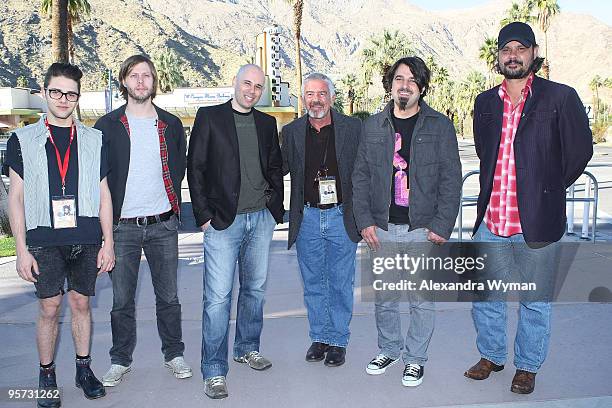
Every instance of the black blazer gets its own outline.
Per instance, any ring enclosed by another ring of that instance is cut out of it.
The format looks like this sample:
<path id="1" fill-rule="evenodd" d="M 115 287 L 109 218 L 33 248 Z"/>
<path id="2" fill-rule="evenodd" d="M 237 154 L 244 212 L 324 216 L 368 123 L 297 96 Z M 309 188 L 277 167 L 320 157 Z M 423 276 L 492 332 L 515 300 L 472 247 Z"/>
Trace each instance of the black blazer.
<path id="1" fill-rule="evenodd" d="M 130 160 L 130 138 L 125 127 L 121 121 L 121 117 L 125 116 L 126 104 L 125 104 L 100 118 L 93 127 L 103 132 L 104 139 L 108 145 L 108 160 L 110 172 L 107 178 L 112 198 L 114 219 L 115 224 L 119 220 L 124 199 Z M 154 105 L 159 121 L 167 125 L 164 134 L 168 151 L 168 163 L 172 186 L 178 200 L 179 210 L 181 202 L 181 184 L 185 175 L 186 165 L 186 138 L 181 120 L 176 116 Z"/>
<path id="2" fill-rule="evenodd" d="M 526 241 L 532 243 L 543 243 L 556 242 L 563 236 L 566 222 L 566 189 L 579 178 L 593 154 L 592 136 L 584 106 L 573 88 L 535 76 L 530 94 L 527 98 L 514 142 L 518 207 L 523 234 Z M 477 205 L 477 217 L 473 232 L 475 233 L 483 219 L 490 199 L 501 136 L 503 105 L 497 86 L 476 96 L 474 110 L 474 135 L 476 152 L 480 160 L 480 192 Z"/>
<path id="3" fill-rule="evenodd" d="M 289 222 L 288 249 L 293 245 L 297 237 L 303 217 L 304 195 L 305 147 L 305 139 L 307 132 L 307 114 L 284 126 L 282 131 L 283 143 L 282 148 L 284 164 L 284 174 L 291 173 L 291 192 Z M 344 208 L 343 219 L 346 231 L 352 241 L 358 242 L 362 239 L 357 229 L 353 213 L 352 182 L 352 175 L 358 149 L 361 129 L 361 123 L 359 119 L 346 116 L 332 110 L 336 152 L 342 190 L 343 208 Z"/>
<path id="4" fill-rule="evenodd" d="M 233 113 L 230 100 L 224 104 L 199 108 L 196 117 L 189 142 L 187 165 L 187 176 L 194 214 L 197 226 L 201 226 L 210 220 L 213 227 L 217 230 L 223 230 L 231 225 L 236 216 L 241 180 L 238 141 Z M 254 120 L 257 131 L 260 161 L 262 173 L 270 188 L 266 193 L 268 197 L 267 206 L 277 223 L 282 223 L 284 211 L 283 204 L 283 185 L 282 160 L 275 117 L 253 109 Z"/>

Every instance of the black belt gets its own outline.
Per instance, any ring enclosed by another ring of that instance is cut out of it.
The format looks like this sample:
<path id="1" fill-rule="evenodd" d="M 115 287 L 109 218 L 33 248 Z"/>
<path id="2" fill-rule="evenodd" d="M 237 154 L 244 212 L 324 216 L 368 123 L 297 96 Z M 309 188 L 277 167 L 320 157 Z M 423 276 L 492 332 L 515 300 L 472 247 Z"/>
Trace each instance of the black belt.
<path id="1" fill-rule="evenodd" d="M 144 226 L 154 224 L 165 221 L 169 220 L 174 214 L 172 209 L 167 212 L 161 214 L 149 216 L 136 217 L 130 218 L 120 218 L 119 223 L 137 224 L 139 226 Z"/>
<path id="2" fill-rule="evenodd" d="M 317 208 L 323 210 L 325 210 L 333 208 L 338 206 L 342 204 L 343 203 L 327 204 L 316 204 L 308 202 L 305 202 L 304 205 L 311 208 Z"/>

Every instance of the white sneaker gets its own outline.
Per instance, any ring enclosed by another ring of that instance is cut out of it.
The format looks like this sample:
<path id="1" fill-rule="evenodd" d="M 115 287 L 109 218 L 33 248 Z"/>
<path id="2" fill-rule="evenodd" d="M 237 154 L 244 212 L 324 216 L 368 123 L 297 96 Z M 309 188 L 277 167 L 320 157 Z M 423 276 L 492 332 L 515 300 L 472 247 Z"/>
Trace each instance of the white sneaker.
<path id="1" fill-rule="evenodd" d="M 366 373 L 372 375 L 377 375 L 384 374 L 387 368 L 397 363 L 400 359 L 393 359 L 381 353 L 374 358 L 370 361 L 366 368 Z"/>
<path id="2" fill-rule="evenodd" d="M 112 387 L 118 385 L 121 381 L 123 376 L 131 370 L 130 366 L 124 366 L 116 364 L 112 364 L 110 368 L 106 374 L 102 378 L 102 384 L 107 387 Z"/>
<path id="3" fill-rule="evenodd" d="M 164 363 L 164 366 L 171 370 L 176 378 L 181 379 L 188 378 L 192 376 L 192 371 L 191 367 L 187 365 L 183 357 L 184 356 L 179 356 L 169 361 Z"/>
<path id="4" fill-rule="evenodd" d="M 228 397 L 228 393 L 225 376 L 217 376 L 206 379 L 204 382 L 205 388 L 205 393 L 209 398 L 214 399 L 222 399 Z"/>
<path id="5" fill-rule="evenodd" d="M 416 364 L 407 364 L 404 370 L 402 379 L 402 383 L 404 386 L 413 387 L 417 386 L 421 384 L 423 380 L 424 371 L 424 367 L 420 365 Z"/>

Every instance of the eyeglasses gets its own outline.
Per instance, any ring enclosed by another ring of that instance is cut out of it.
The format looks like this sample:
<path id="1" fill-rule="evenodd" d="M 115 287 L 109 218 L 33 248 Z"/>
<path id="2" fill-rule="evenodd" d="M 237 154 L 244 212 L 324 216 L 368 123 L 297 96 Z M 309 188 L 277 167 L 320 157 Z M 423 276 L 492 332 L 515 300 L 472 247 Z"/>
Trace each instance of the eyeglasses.
<path id="1" fill-rule="evenodd" d="M 57 100 L 61 100 L 63 96 L 64 97 L 65 97 L 68 102 L 76 102 L 79 100 L 80 94 L 75 92 L 70 91 L 68 92 L 64 92 L 58 89 L 48 89 L 48 93 L 50 98 Z"/>

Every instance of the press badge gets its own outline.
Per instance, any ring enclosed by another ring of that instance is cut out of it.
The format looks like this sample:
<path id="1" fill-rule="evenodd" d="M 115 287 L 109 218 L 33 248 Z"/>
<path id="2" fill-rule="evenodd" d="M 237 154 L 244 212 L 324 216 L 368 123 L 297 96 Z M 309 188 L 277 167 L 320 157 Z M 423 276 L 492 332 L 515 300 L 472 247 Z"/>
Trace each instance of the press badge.
<path id="1" fill-rule="evenodd" d="M 338 201 L 337 196 L 336 185 L 336 181 L 335 177 L 331 176 L 329 177 L 320 177 L 318 183 L 319 181 L 319 204 L 323 205 L 330 204 L 336 204 Z"/>
<path id="2" fill-rule="evenodd" d="M 77 227 L 76 208 L 76 201 L 74 196 L 56 196 L 52 197 L 52 201 L 53 223 L 54 229 L 73 228 Z"/>

